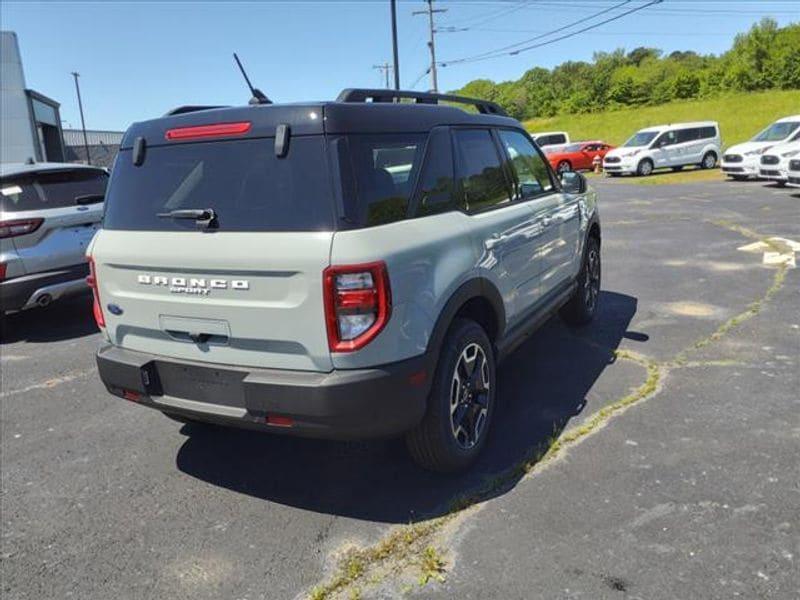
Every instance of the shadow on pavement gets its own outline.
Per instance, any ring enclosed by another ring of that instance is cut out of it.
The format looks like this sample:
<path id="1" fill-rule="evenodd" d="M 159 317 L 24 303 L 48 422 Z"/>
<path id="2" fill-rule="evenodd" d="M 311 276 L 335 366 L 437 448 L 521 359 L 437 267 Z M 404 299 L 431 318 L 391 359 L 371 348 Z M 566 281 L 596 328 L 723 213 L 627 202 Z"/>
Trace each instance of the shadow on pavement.
<path id="1" fill-rule="evenodd" d="M 44 308 L 35 308 L 5 315 L 0 333 L 0 345 L 22 341 L 32 343 L 43 343 L 84 337 L 98 332 L 92 313 L 92 296 L 88 293 L 56 301 Z"/>
<path id="2" fill-rule="evenodd" d="M 617 347 L 623 337 L 646 342 L 647 335 L 626 330 L 638 307 L 636 298 L 611 292 L 602 292 L 599 314 L 592 325 L 572 333 L 557 318 L 550 321 L 501 365 L 498 374 L 498 405 L 491 438 L 476 466 L 464 475 L 446 476 L 429 473 L 415 466 L 406 453 L 402 440 L 356 443 L 345 443 L 302 439 L 199 425 L 185 425 L 181 430 L 187 437 L 176 458 L 178 469 L 194 477 L 243 494 L 312 511 L 374 521 L 402 523 L 442 513 L 450 501 L 519 462 L 531 448 L 544 445 L 584 408 L 587 394 L 614 356 L 609 350 Z M 501 495 L 514 485 L 510 485 L 496 492 Z"/>

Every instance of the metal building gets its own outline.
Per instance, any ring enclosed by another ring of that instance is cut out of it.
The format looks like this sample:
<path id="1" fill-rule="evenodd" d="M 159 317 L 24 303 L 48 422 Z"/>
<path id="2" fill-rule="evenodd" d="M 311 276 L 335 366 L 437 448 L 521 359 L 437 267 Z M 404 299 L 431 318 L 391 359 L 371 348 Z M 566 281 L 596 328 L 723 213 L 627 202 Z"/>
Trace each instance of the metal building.
<path id="1" fill-rule="evenodd" d="M 19 47 L 15 32 L 3 31 L 0 34 L 0 163 L 23 162 L 29 160 L 59 162 L 65 161 L 65 154 L 59 109 L 60 104 L 52 99 L 26 87 Z"/>

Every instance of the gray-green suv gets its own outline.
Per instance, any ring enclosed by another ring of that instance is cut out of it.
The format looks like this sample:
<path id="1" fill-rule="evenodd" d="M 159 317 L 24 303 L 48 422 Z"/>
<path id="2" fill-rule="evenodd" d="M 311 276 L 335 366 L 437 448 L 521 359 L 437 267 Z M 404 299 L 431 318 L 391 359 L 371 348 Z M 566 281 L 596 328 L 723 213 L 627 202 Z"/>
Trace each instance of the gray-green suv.
<path id="1" fill-rule="evenodd" d="M 496 406 L 496 363 L 557 310 L 569 323 L 586 324 L 595 314 L 600 283 L 600 232 L 595 195 L 581 175 L 569 172 L 560 182 L 523 127 L 492 103 L 444 95 L 359 89 L 343 91 L 335 102 L 217 108 L 184 107 L 155 120 L 134 124 L 124 137 L 108 189 L 103 227 L 89 248 L 95 315 L 106 339 L 97 355 L 100 376 L 112 394 L 159 410 L 178 420 L 208 422 L 311 437 L 354 439 L 405 434 L 412 457 L 426 468 L 448 472 L 468 467 L 485 445 Z M 478 112 L 467 112 L 451 105 L 454 101 L 472 105 Z"/>

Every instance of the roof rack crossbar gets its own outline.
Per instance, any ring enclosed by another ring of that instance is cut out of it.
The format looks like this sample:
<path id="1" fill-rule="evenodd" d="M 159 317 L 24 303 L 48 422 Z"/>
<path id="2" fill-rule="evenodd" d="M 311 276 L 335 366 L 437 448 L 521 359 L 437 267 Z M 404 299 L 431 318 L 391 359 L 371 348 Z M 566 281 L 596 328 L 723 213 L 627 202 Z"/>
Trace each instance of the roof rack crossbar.
<path id="1" fill-rule="evenodd" d="M 342 91 L 337 98 L 337 102 L 362 102 L 384 103 L 402 99 L 414 99 L 416 104 L 438 104 L 442 102 L 450 102 L 475 106 L 480 113 L 503 116 L 507 116 L 506 110 L 494 102 L 478 99 L 454 95 L 402 90 L 358 88 L 349 88 Z"/>

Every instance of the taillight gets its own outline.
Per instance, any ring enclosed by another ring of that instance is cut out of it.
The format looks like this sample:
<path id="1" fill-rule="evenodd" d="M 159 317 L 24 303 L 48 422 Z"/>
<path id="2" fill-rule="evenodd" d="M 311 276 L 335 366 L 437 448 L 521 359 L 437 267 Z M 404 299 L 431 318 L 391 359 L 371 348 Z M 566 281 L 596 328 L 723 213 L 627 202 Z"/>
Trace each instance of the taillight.
<path id="1" fill-rule="evenodd" d="M 233 123 L 225 123 L 195 126 L 176 128 L 167 130 L 165 134 L 165 139 L 170 140 L 182 140 L 215 137 L 225 137 L 245 134 L 251 129 L 251 122 L 235 122 Z"/>
<path id="2" fill-rule="evenodd" d="M 10 238 L 31 233 L 37 230 L 43 222 L 43 218 L 36 218 L 34 219 L 23 219 L 0 221 L 0 238 Z"/>
<path id="3" fill-rule="evenodd" d="M 93 294 L 93 315 L 99 328 L 105 328 L 105 321 L 100 302 L 97 275 L 94 261 L 92 257 L 88 257 L 89 270 L 89 274 L 86 279 L 87 283 L 91 289 Z"/>
<path id="4" fill-rule="evenodd" d="M 5 280 L 7 271 L 7 265 L 4 263 L 0 263 L 0 281 L 1 281 Z"/>
<path id="5" fill-rule="evenodd" d="M 323 280 L 327 331 L 330 350 L 336 352 L 346 352 L 358 350 L 373 340 L 388 322 L 391 311 L 391 295 L 388 274 L 385 263 L 381 261 L 372 263 L 344 266 L 330 266 L 323 272 Z"/>

